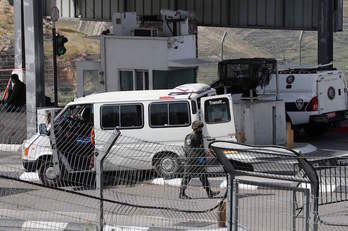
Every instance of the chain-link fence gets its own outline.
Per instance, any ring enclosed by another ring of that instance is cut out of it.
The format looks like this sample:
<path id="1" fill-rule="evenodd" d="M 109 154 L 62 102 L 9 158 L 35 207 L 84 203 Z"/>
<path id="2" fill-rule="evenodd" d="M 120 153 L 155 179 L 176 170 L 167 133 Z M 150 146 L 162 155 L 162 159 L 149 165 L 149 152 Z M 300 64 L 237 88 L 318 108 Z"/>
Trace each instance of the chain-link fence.
<path id="1" fill-rule="evenodd" d="M 30 113 L 24 109 L 12 108 L 3 108 L 0 112 L 1 123 L 0 138 L 0 227 L 8 230 L 25 227 L 29 230 L 69 229 L 76 230 L 98 230 L 101 226 L 105 230 L 174 230 L 223 230 L 224 219 L 235 230 L 346 230 L 344 209 L 346 205 L 344 185 L 345 177 L 343 167 L 337 165 L 326 168 L 315 169 L 314 175 L 309 174 L 307 168 L 314 169 L 310 163 L 300 155 L 285 149 L 272 147 L 251 147 L 240 144 L 231 144 L 217 145 L 218 149 L 191 149 L 183 146 L 157 142 L 141 137 L 128 136 L 124 130 L 117 131 L 98 129 L 93 125 L 93 115 L 84 114 L 86 107 L 78 107 L 71 111 L 64 110 L 54 119 L 50 116 L 51 110 L 38 112 L 38 134 L 26 138 L 26 116 Z M 315 178 L 317 176 L 319 210 L 314 203 Z M 340 195 L 330 188 L 327 183 L 342 187 Z M 228 177 L 230 163 L 234 169 L 234 179 L 232 183 Z M 228 161 L 219 159 L 219 153 L 228 157 Z M 227 200 L 227 212 L 222 208 Z M 56 108 L 55 115 L 60 111 Z"/>

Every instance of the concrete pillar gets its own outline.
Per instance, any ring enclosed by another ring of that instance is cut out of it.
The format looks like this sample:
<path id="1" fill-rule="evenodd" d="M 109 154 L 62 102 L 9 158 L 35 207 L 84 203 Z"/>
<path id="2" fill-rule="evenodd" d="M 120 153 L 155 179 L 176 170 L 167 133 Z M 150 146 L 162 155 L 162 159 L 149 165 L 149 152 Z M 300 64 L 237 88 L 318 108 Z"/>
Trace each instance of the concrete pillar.
<path id="1" fill-rule="evenodd" d="M 22 11 L 23 4 L 23 0 L 14 0 L 13 4 L 14 8 L 14 38 L 15 58 L 15 68 L 22 69 L 20 68 L 25 68 L 25 62 L 24 43 L 24 31 L 22 30 L 23 16 L 23 9 Z"/>
<path id="2" fill-rule="evenodd" d="M 333 42 L 334 22 L 334 16 L 333 12 L 334 8 L 334 1 L 330 0 L 320 0 L 319 10 L 318 31 L 318 64 L 324 65 L 329 63 L 333 61 Z M 326 69 L 328 69 L 332 68 L 332 64 L 331 66 L 326 67 Z"/>
<path id="3" fill-rule="evenodd" d="M 42 1 L 34 0 L 23 0 L 24 20 L 25 51 L 26 84 L 27 112 L 27 136 L 29 137 L 36 133 L 37 124 L 37 116 L 36 111 L 38 107 L 44 106 L 44 98 L 45 94 L 44 85 L 44 61 L 43 38 L 42 15 Z"/>

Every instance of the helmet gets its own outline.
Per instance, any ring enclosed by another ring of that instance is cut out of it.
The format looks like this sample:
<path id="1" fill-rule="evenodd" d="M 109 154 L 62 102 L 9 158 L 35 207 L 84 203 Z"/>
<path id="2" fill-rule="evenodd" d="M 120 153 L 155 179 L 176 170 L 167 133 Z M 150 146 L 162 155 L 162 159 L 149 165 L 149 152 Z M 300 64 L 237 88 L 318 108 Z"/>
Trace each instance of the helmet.
<path id="1" fill-rule="evenodd" d="M 192 123 L 192 128 L 193 130 L 204 127 L 204 125 L 201 121 L 197 120 Z"/>

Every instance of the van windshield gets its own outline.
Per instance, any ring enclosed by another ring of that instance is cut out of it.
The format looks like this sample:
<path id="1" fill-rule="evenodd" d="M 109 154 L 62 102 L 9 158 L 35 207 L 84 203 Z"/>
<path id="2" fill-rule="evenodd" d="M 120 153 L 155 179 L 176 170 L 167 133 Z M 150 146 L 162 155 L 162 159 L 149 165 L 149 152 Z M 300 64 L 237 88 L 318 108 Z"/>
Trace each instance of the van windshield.
<path id="1" fill-rule="evenodd" d="M 206 123 L 210 124 L 223 123 L 229 122 L 231 119 L 230 111 L 229 106 L 229 102 L 227 98 L 216 98 L 218 99 L 213 99 L 205 101 L 205 119 Z"/>
<path id="2" fill-rule="evenodd" d="M 85 104 L 81 105 L 72 105 L 68 107 L 60 114 L 59 119 L 62 120 L 73 119 L 82 121 L 87 122 L 93 124 L 93 107 L 89 104 Z"/>

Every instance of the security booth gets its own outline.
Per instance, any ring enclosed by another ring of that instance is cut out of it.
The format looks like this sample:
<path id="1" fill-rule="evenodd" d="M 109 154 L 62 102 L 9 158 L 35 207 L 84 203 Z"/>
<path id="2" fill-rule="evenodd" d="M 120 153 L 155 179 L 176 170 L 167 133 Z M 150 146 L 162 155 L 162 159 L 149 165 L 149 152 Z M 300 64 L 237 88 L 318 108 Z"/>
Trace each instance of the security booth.
<path id="1" fill-rule="evenodd" d="M 95 92 L 106 91 L 150 90 L 163 89 L 171 89 L 177 86 L 190 83 L 195 83 L 197 80 L 197 70 L 199 63 L 197 56 L 197 40 L 191 25 L 189 24 L 190 13 L 185 11 L 174 11 L 162 10 L 163 23 L 144 23 L 137 21 L 137 17 L 136 12 L 114 13 L 112 21 L 113 23 L 113 29 L 111 33 L 105 33 L 100 36 L 100 60 L 88 61 L 77 61 L 78 90 L 78 97 Z"/>

